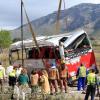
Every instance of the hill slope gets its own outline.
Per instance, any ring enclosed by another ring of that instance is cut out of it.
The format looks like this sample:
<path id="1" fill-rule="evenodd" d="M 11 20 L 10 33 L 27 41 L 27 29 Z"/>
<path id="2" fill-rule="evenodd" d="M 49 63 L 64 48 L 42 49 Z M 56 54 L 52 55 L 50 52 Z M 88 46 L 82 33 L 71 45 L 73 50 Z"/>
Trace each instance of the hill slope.
<path id="1" fill-rule="evenodd" d="M 67 31 L 67 32 L 75 30 L 81 28 L 85 29 L 89 34 L 96 35 L 96 32 L 100 33 L 100 4 L 94 4 L 82 3 L 84 4 L 80 4 L 71 8 L 64 10 L 61 11 L 60 18 L 60 33 L 63 33 Z M 34 30 L 35 28 L 35 32 L 39 34 L 37 35 L 43 35 L 47 34 L 48 35 L 55 34 L 55 24 L 56 20 L 57 12 L 55 12 L 53 13 L 48 15 L 35 20 L 31 22 L 32 24 Z M 24 26 L 24 38 L 27 38 L 31 37 L 31 33 L 29 32 L 29 28 L 27 24 L 25 25 Z M 11 31 L 12 33 L 12 37 L 15 38 L 21 37 L 20 36 L 20 27 L 16 29 Z M 97 34 L 97 38 L 98 36 L 100 34 Z"/>

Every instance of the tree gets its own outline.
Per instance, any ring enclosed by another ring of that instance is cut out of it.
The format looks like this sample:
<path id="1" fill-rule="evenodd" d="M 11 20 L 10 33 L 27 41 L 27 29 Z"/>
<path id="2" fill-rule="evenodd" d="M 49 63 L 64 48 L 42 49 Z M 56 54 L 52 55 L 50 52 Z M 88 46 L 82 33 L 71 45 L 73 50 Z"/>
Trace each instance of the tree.
<path id="1" fill-rule="evenodd" d="M 12 42 L 10 34 L 10 32 L 5 30 L 1 30 L 0 33 L 0 48 L 8 48 Z"/>

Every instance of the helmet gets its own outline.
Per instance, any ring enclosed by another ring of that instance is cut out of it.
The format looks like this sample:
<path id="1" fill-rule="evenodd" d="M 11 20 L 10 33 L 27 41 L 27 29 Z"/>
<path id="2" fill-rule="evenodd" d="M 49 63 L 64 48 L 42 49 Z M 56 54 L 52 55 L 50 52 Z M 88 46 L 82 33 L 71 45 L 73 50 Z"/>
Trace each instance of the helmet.
<path id="1" fill-rule="evenodd" d="M 51 68 L 56 68 L 56 64 L 54 63 L 52 63 L 51 66 Z"/>

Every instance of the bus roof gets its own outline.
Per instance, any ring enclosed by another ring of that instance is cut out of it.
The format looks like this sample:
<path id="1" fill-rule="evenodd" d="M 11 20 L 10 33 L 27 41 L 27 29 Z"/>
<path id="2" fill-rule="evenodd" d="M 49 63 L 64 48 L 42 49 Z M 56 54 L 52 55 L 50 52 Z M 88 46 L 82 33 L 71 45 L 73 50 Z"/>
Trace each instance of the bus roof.
<path id="1" fill-rule="evenodd" d="M 84 33 L 87 33 L 83 30 L 80 30 L 76 31 L 68 33 L 61 34 L 57 35 L 47 36 L 40 36 L 36 37 L 37 42 L 40 47 L 43 46 L 58 46 L 59 44 L 59 40 L 64 37 L 65 37 L 69 38 L 65 41 L 64 42 L 64 46 L 66 47 L 72 43 L 76 38 Z M 35 47 L 35 43 L 34 43 L 32 38 L 24 40 L 23 39 L 23 44 L 25 48 L 30 48 Z M 19 42 L 16 42 L 12 44 L 11 43 L 10 50 L 14 50 L 21 49 L 22 41 L 17 41 Z"/>

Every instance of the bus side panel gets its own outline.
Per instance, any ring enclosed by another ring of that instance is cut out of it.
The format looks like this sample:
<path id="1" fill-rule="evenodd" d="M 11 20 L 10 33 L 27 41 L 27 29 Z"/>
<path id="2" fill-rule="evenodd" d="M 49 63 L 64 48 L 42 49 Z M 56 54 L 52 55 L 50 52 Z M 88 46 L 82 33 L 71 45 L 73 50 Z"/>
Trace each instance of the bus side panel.
<path id="1" fill-rule="evenodd" d="M 86 55 L 82 55 L 81 58 L 81 62 L 88 68 L 86 69 L 91 69 L 89 68 L 95 66 L 96 68 L 96 63 L 95 58 L 93 50 L 92 52 L 88 52 Z"/>
<path id="2" fill-rule="evenodd" d="M 77 57 L 70 59 L 66 60 L 66 65 L 68 68 L 69 77 L 75 76 L 79 67 L 81 63 L 85 65 L 87 69 L 90 69 L 92 66 L 93 68 L 97 66 L 96 65 L 94 53 L 92 50 L 91 52 L 89 52 L 78 57 Z"/>
<path id="3" fill-rule="evenodd" d="M 68 69 L 68 77 L 71 77 L 76 75 L 77 70 L 80 65 L 80 57 L 76 57 L 71 59 L 70 59 L 66 61 L 66 65 Z"/>

